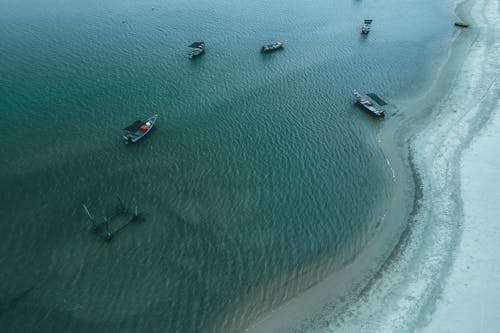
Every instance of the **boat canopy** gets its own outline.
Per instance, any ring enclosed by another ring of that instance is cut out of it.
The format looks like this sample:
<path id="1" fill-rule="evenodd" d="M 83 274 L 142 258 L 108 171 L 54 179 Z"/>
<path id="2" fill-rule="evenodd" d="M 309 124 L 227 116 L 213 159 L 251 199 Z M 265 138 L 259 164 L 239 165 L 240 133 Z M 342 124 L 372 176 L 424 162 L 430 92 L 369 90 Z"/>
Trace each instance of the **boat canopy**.
<path id="1" fill-rule="evenodd" d="M 377 95 L 373 93 L 368 93 L 365 95 L 367 95 L 375 100 L 375 102 L 381 106 L 387 105 L 388 104 Z"/>
<path id="2" fill-rule="evenodd" d="M 136 121 L 127 127 L 122 130 L 126 131 L 135 132 L 142 126 L 144 122 L 140 120 L 136 120 Z"/>
<path id="3" fill-rule="evenodd" d="M 190 45 L 189 46 L 189 47 L 194 48 L 202 48 L 206 45 L 205 44 L 203 41 L 197 41 L 199 42 L 195 42 Z"/>

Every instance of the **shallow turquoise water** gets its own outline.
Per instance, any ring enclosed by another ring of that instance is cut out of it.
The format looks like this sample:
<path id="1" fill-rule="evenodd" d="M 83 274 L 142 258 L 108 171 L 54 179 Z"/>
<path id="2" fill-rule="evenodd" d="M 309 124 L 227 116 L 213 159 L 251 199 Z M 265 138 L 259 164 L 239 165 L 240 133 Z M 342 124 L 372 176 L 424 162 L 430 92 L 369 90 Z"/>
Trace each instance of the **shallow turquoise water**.
<path id="1" fill-rule="evenodd" d="M 385 200 L 391 195 L 391 173 L 376 141 L 377 129 L 384 124 L 354 107 L 350 90 L 374 91 L 389 99 L 406 97 L 424 88 L 446 52 L 439 47 L 451 38 L 448 8 L 443 4 L 399 2 L 364 3 L 360 1 L 330 2 L 214 2 L 112 1 L 106 2 L 17 2 L 1 0 L 0 21 L 0 124 L 2 153 L 0 247 L 0 325 L 10 331 L 160 331 L 175 332 L 236 331 L 262 313 L 303 290 L 354 256 L 371 236 L 383 213 Z M 97 216 L 109 214 L 117 193 L 129 204 L 145 211 L 146 222 L 126 228 L 108 245 L 91 235 L 80 204 L 85 201 Z M 136 118 L 159 114 L 158 127 L 137 146 L 120 145 L 120 129 Z M 186 59 L 187 45 L 200 38 L 207 43 L 206 55 L 193 61 Z M 259 45 L 279 39 L 285 42 L 285 50 L 267 55 L 259 54 Z M 374 19 L 374 29 L 366 39 L 359 34 L 360 24 L 367 14 Z"/>

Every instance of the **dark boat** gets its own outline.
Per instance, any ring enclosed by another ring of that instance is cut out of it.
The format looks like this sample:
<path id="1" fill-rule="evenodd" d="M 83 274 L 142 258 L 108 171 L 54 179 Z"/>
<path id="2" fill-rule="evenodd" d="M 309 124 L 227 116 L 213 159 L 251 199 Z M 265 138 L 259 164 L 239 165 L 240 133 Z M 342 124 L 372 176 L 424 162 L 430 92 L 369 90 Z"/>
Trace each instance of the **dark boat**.
<path id="1" fill-rule="evenodd" d="M 368 34 L 370 30 L 372 21 L 374 21 L 371 19 L 365 19 L 362 28 L 361 33 L 364 34 Z"/>
<path id="2" fill-rule="evenodd" d="M 274 43 L 262 46 L 261 51 L 262 52 L 268 52 L 277 50 L 283 48 L 283 43 L 278 41 Z"/>
<path id="3" fill-rule="evenodd" d="M 205 45 L 206 44 L 202 41 L 198 41 L 200 42 L 195 42 L 188 46 L 194 49 L 188 54 L 188 56 L 191 59 L 195 57 L 199 56 L 204 53 Z"/>
<path id="4" fill-rule="evenodd" d="M 159 116 L 155 115 L 144 121 L 140 120 L 136 120 L 135 122 L 123 129 L 125 131 L 125 135 L 123 137 L 125 141 L 125 144 L 131 143 L 135 143 L 146 135 L 152 129 L 155 122 Z"/>
<path id="5" fill-rule="evenodd" d="M 353 93 L 356 99 L 357 103 L 359 103 L 362 107 L 378 117 L 384 117 L 384 109 L 383 109 L 378 105 L 377 105 L 375 101 L 370 98 L 369 96 L 360 94 L 360 93 L 355 90 L 354 89 Z"/>
<path id="6" fill-rule="evenodd" d="M 459 27 L 463 27 L 465 28 L 469 27 L 469 24 L 464 22 L 455 22 L 454 25 Z"/>

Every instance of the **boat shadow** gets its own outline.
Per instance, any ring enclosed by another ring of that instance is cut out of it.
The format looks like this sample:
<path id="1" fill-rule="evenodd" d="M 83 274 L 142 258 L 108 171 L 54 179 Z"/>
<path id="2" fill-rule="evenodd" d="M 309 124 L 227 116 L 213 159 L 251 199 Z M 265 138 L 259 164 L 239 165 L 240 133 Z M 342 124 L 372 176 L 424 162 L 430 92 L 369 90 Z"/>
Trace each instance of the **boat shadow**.
<path id="1" fill-rule="evenodd" d="M 283 48 L 270 52 L 260 52 L 261 58 L 263 62 L 271 61 L 273 58 L 278 56 L 280 52 L 281 53 L 284 52 L 284 48 Z"/>
<path id="2" fill-rule="evenodd" d="M 207 55 L 203 54 L 202 55 L 191 58 L 190 58 L 187 56 L 186 56 L 189 63 L 189 66 L 192 67 L 196 68 L 205 63 L 207 61 L 205 60 L 206 56 Z"/>
<path id="3" fill-rule="evenodd" d="M 360 34 L 359 40 L 363 42 L 367 42 L 368 40 L 368 38 L 369 34 L 365 34 L 361 33 Z"/>

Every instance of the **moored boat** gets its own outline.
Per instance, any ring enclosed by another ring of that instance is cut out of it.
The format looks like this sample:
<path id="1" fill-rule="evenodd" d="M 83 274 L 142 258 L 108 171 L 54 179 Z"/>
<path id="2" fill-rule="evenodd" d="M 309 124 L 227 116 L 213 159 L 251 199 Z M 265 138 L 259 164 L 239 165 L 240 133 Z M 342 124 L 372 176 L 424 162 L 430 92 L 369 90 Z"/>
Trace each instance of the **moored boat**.
<path id="1" fill-rule="evenodd" d="M 381 107 L 377 105 L 375 101 L 370 98 L 369 96 L 361 94 L 355 90 L 353 90 L 353 93 L 356 99 L 357 103 L 358 103 L 366 110 L 379 117 L 383 117 L 385 116 L 384 111 Z"/>
<path id="2" fill-rule="evenodd" d="M 261 51 L 262 52 L 268 52 L 277 50 L 283 48 L 283 43 L 279 41 L 275 42 L 274 43 L 262 46 Z"/>
<path id="3" fill-rule="evenodd" d="M 362 28 L 361 33 L 364 34 L 368 34 L 370 30 L 372 21 L 374 21 L 371 19 L 365 19 Z"/>
<path id="4" fill-rule="evenodd" d="M 158 116 L 156 114 L 144 121 L 142 120 L 136 120 L 135 122 L 123 129 L 125 131 L 125 135 L 123 136 L 125 144 L 131 143 L 135 143 L 146 135 L 153 127 L 156 121 Z"/>
<path id="5" fill-rule="evenodd" d="M 193 58 L 199 56 L 204 53 L 205 45 L 206 44 L 202 41 L 197 41 L 199 42 L 195 42 L 188 46 L 194 49 L 188 54 L 188 58 L 192 59 Z"/>

